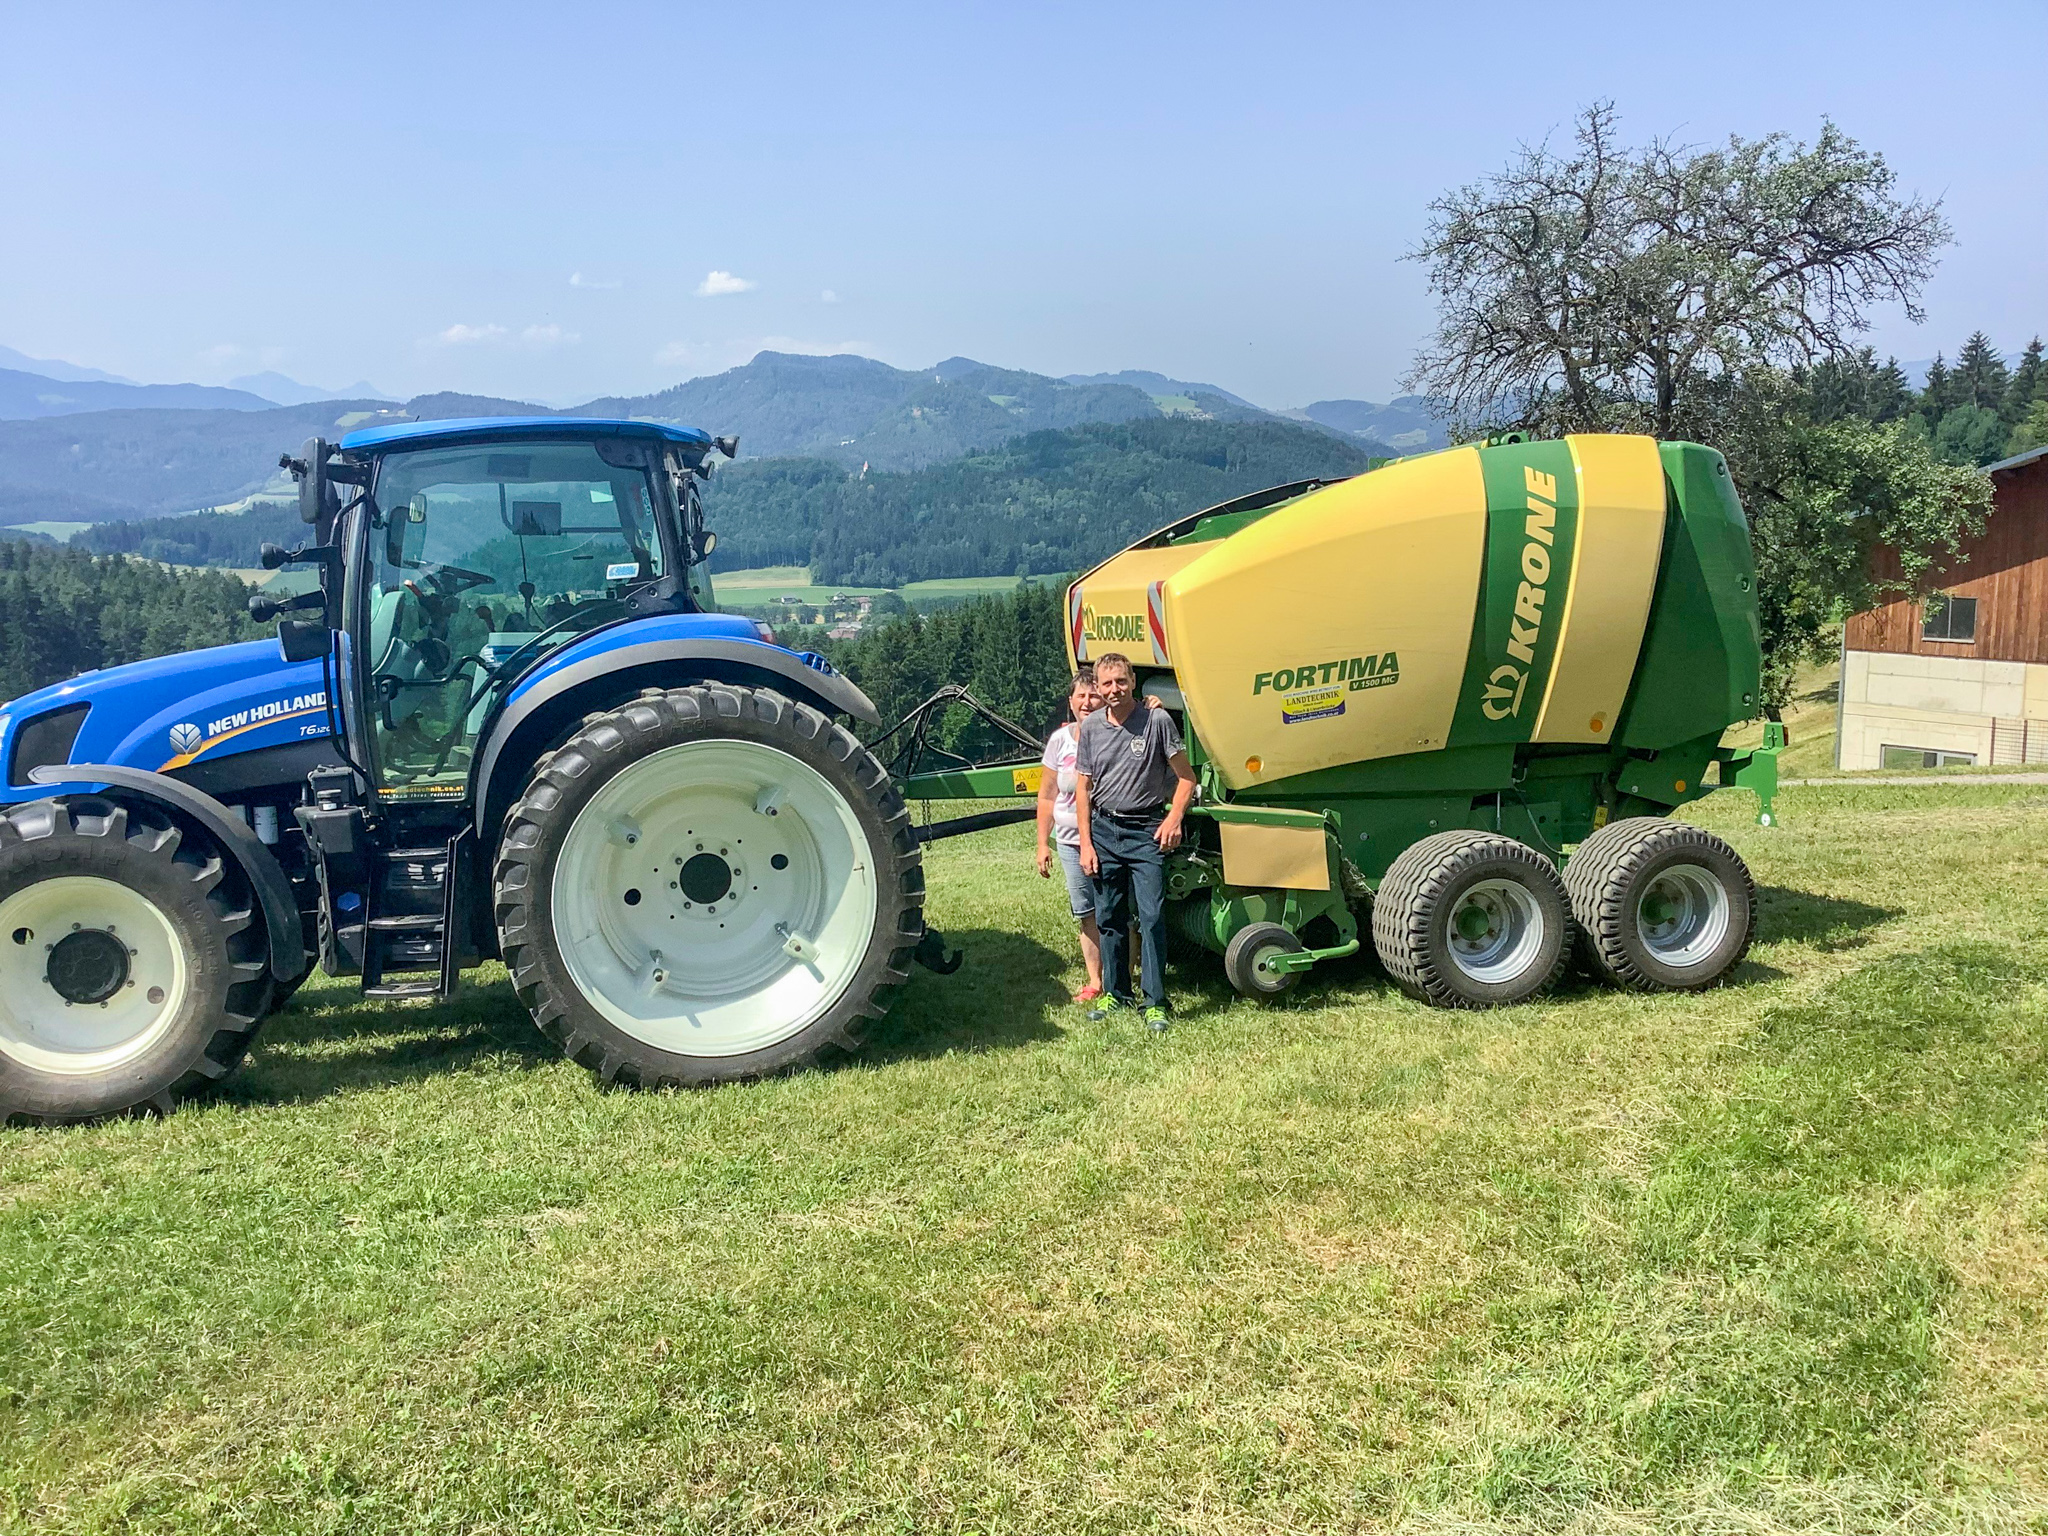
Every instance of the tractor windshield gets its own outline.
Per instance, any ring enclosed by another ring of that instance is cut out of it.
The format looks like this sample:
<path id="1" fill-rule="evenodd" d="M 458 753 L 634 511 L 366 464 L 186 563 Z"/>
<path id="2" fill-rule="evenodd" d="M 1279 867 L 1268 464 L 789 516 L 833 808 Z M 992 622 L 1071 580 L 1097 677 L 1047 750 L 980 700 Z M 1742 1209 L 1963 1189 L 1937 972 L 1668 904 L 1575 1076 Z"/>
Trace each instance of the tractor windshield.
<path id="1" fill-rule="evenodd" d="M 651 473 L 639 465 L 607 462 L 622 453 L 585 442 L 435 448 L 387 455 L 377 473 L 368 538 L 368 698 L 380 777 L 386 793 L 401 797 L 459 794 L 466 780 L 474 739 L 499 682 L 510 682 L 550 648 L 582 630 L 620 616 L 625 595 L 665 573 Z"/>

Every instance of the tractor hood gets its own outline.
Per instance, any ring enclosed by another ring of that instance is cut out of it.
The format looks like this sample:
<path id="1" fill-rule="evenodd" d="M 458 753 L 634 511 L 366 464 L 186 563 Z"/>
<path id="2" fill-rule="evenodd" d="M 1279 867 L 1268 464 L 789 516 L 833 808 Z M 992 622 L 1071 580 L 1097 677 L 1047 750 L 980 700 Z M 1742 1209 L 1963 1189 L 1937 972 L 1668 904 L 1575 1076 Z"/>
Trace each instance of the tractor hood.
<path id="1" fill-rule="evenodd" d="M 51 794 L 50 787 L 30 784 L 29 773 L 34 767 L 67 762 L 96 763 L 175 773 L 195 763 L 211 764 L 226 757 L 328 737 L 330 731 L 322 660 L 286 663 L 274 638 L 158 658 L 87 673 L 0 706 L 0 762 L 5 768 L 0 804 Z"/>

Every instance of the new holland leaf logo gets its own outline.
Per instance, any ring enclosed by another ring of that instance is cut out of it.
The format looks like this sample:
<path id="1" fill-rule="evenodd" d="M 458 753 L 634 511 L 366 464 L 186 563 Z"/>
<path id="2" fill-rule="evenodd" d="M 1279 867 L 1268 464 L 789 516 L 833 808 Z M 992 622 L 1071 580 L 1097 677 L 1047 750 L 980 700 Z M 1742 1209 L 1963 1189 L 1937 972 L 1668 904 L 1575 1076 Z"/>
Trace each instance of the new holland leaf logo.
<path id="1" fill-rule="evenodd" d="M 203 739 L 199 726 L 189 723 L 180 723 L 171 727 L 169 734 L 170 744 L 176 753 L 190 753 L 199 747 Z"/>

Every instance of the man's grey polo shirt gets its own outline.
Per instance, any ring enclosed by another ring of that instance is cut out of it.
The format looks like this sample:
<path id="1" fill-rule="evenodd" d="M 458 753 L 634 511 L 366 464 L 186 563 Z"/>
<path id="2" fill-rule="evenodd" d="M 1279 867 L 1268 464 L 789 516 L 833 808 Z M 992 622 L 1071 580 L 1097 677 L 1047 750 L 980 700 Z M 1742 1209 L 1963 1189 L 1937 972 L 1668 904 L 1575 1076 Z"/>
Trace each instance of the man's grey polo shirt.
<path id="1" fill-rule="evenodd" d="M 1080 725 L 1075 771 L 1090 776 L 1090 808 L 1108 813 L 1129 814 L 1162 808 L 1170 798 L 1177 779 L 1168 760 L 1184 750 L 1180 734 L 1167 710 L 1148 708 L 1141 701 L 1123 724 L 1116 723 L 1106 708 L 1089 715 Z"/>

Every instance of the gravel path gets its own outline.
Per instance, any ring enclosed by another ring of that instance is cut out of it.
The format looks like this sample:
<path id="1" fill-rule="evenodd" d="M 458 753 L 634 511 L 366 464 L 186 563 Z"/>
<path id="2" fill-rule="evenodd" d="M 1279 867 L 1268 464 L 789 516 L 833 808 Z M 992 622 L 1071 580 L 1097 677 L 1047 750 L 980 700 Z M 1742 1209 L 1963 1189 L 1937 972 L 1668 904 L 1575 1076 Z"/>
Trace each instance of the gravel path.
<path id="1" fill-rule="evenodd" d="M 1960 775 L 1949 777 L 1921 776 L 1866 776 L 1823 778 L 1797 778 L 1781 780 L 1781 787 L 1853 786 L 1857 785 L 1966 787 L 1988 785 L 2018 785 L 2033 784 L 2048 785 L 2048 772 Z"/>

